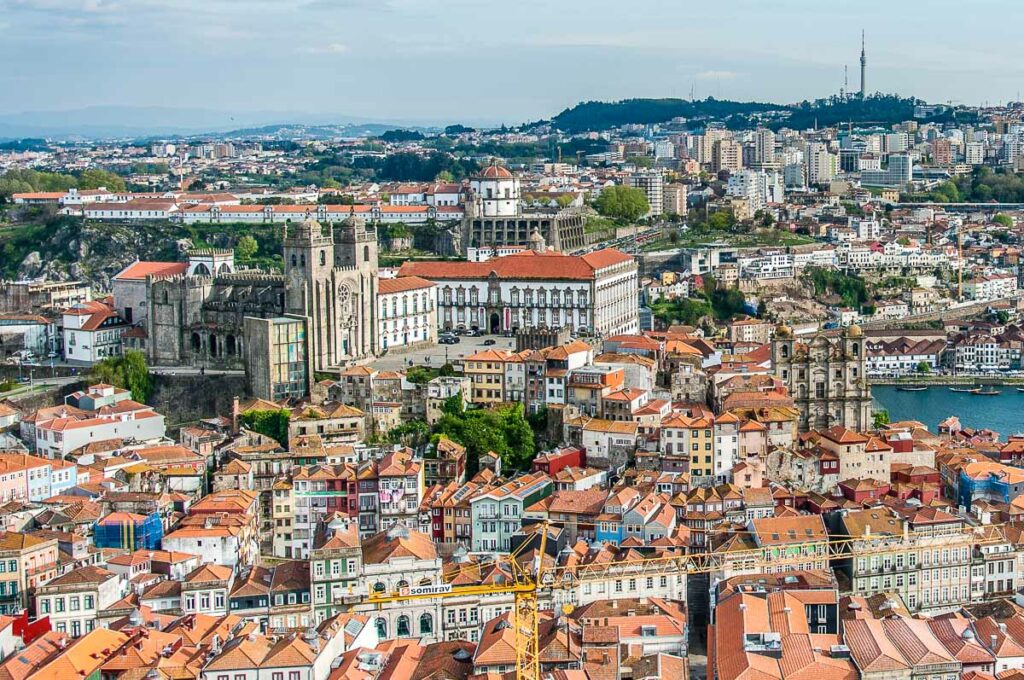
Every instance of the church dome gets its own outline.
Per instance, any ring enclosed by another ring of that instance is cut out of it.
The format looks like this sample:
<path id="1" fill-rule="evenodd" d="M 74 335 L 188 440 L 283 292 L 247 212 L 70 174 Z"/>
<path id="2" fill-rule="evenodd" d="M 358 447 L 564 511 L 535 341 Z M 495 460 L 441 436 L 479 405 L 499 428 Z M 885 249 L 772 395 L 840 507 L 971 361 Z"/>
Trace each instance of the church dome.
<path id="1" fill-rule="evenodd" d="M 791 338 L 793 333 L 792 330 L 788 325 L 782 324 L 776 328 L 775 336 L 778 338 Z"/>
<path id="2" fill-rule="evenodd" d="M 852 324 L 848 329 L 847 333 L 849 337 L 863 337 L 863 331 L 861 327 L 856 324 Z"/>
<path id="3" fill-rule="evenodd" d="M 492 164 L 481 171 L 479 177 L 483 179 L 513 179 L 513 174 L 506 168 L 496 164 Z"/>

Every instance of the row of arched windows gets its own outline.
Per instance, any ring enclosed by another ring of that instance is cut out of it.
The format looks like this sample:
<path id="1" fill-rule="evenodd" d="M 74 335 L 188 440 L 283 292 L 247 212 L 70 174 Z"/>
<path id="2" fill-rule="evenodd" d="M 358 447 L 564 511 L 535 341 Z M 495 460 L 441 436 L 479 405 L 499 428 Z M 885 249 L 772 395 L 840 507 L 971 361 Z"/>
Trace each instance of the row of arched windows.
<path id="1" fill-rule="evenodd" d="M 412 630 L 410 616 L 403 614 L 396 619 L 396 624 L 395 635 L 398 637 L 409 637 L 413 634 Z M 419 626 L 418 635 L 433 635 L 433 618 L 431 614 L 427 613 L 422 613 L 419 618 Z M 384 617 L 380 617 L 375 620 L 379 639 L 385 639 L 389 637 L 388 632 L 388 622 Z"/>

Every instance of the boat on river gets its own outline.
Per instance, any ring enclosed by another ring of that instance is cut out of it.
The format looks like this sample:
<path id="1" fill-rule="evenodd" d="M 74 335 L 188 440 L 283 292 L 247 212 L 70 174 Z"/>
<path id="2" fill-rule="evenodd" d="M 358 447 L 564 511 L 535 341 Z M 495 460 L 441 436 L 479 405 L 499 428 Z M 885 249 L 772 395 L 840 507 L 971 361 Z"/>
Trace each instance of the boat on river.
<path id="1" fill-rule="evenodd" d="M 950 387 L 950 391 L 954 392 L 961 393 L 975 394 L 981 391 L 981 387 L 962 388 L 958 387 Z"/>
<path id="2" fill-rule="evenodd" d="M 988 388 L 990 389 L 985 390 L 979 389 L 978 391 L 971 393 L 980 396 L 996 396 L 1001 394 L 1001 390 L 997 390 L 993 387 Z"/>
<path id="3" fill-rule="evenodd" d="M 895 388 L 899 391 L 918 392 L 925 391 L 929 388 L 927 386 L 911 385 L 900 385 Z"/>

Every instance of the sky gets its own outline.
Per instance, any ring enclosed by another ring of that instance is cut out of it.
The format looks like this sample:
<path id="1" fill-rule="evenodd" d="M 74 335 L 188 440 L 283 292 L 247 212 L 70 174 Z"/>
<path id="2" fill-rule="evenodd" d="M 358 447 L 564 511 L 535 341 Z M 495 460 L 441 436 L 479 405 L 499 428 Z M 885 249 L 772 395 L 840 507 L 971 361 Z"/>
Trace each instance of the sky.
<path id="1" fill-rule="evenodd" d="M 690 96 L 784 102 L 828 96 L 843 87 L 843 64 L 848 66 L 851 89 L 858 87 L 861 28 L 867 31 L 868 89 L 916 96 L 935 102 L 992 103 L 1016 98 L 1024 82 L 1024 62 L 1015 54 L 1024 6 L 1019 0 L 991 0 L 910 2 L 906 0 L 725 0 L 698 3 L 688 0 L 287 0 L 0 0 L 0 114 L 107 106 L 203 108 L 226 112 L 261 111 L 318 113 L 383 121 L 435 123 L 516 123 L 548 117 L 582 100 Z"/>

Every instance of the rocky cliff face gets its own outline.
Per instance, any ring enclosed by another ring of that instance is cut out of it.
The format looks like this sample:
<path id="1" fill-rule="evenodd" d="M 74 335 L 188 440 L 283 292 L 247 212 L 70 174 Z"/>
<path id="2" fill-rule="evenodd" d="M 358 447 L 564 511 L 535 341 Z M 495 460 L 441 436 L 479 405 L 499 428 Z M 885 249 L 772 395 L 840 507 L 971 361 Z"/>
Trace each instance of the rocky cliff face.
<path id="1" fill-rule="evenodd" d="M 190 239 L 183 237 L 180 225 L 149 225 L 88 222 L 78 219 L 69 218 L 55 221 L 42 239 L 22 246 L 29 249 L 20 260 L 17 270 L 18 278 L 46 278 L 52 280 L 88 280 L 98 292 L 110 290 L 110 279 L 126 266 L 137 259 L 179 259 L 184 251 L 193 245 Z"/>
<path id="2" fill-rule="evenodd" d="M 185 251 L 194 246 L 232 248 L 243 233 L 250 233 L 256 238 L 262 253 L 277 255 L 280 251 L 280 227 L 259 225 L 238 227 L 227 225 L 186 225 L 168 222 L 144 222 L 136 223 L 88 221 L 73 217 L 57 217 L 44 224 L 26 225 L 20 228 L 21 236 L 11 238 L 11 246 L 3 250 L 3 255 L 12 257 L 3 269 L 10 276 L 16 274 L 18 278 L 46 278 L 52 280 L 83 280 L 91 283 L 96 292 L 109 291 L 111 278 L 135 260 L 156 260 L 175 261 L 183 259 Z"/>

